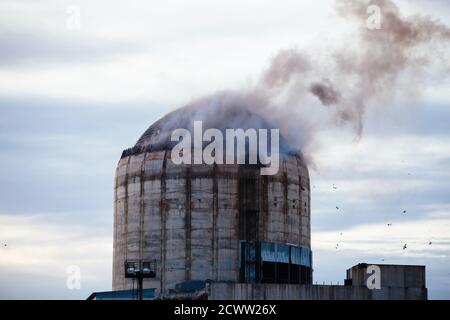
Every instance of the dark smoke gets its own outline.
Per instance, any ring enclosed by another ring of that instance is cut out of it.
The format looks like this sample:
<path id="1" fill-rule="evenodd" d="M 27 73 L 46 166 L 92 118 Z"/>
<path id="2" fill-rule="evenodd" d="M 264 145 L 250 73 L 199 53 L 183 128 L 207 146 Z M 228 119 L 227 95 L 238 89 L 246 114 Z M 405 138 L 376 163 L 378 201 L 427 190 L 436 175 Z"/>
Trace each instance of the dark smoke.
<path id="1" fill-rule="evenodd" d="M 334 105 L 335 104 L 339 103 L 340 99 L 340 93 L 336 91 L 330 83 L 325 83 L 315 82 L 310 85 L 309 90 L 309 91 L 319 99 L 324 106 Z"/>
<path id="2" fill-rule="evenodd" d="M 201 112 L 214 112 L 219 120 L 223 112 L 236 107 L 245 108 L 262 116 L 278 127 L 291 144 L 302 151 L 306 158 L 311 160 L 316 132 L 334 126 L 349 126 L 354 132 L 357 139 L 362 137 L 364 120 L 367 108 L 381 106 L 405 91 L 420 93 L 426 84 L 425 77 L 432 64 L 438 61 L 446 68 L 448 67 L 447 45 L 450 38 L 450 30 L 446 25 L 427 16 L 418 15 L 403 17 L 392 0 L 336 0 L 336 12 L 344 18 L 351 19 L 360 26 L 357 34 L 346 41 L 354 46 L 344 46 L 345 49 L 329 49 L 326 66 L 314 60 L 315 55 L 295 49 L 282 50 L 272 59 L 271 63 L 254 87 L 240 92 L 224 92 L 201 99 L 191 104 L 207 105 Z M 369 5 L 377 5 L 381 10 L 381 29 L 370 29 L 365 25 L 368 18 L 367 9 Z"/>
<path id="3" fill-rule="evenodd" d="M 305 56 L 301 54 L 295 49 L 281 50 L 276 57 L 272 61 L 271 65 L 262 78 L 262 83 L 267 87 L 271 88 L 282 87 L 289 83 L 289 82 L 294 76 L 303 74 L 310 69 L 310 64 L 309 59 Z"/>
<path id="4" fill-rule="evenodd" d="M 439 43 L 445 46 L 450 38 L 450 29 L 443 24 L 429 17 L 418 15 L 407 17 L 402 17 L 397 6 L 390 0 L 359 1 L 349 0 L 336 0 L 337 12 L 344 17 L 356 19 L 361 25 L 358 36 L 360 52 L 354 53 L 343 51 L 335 52 L 337 71 L 342 82 L 351 77 L 356 79 L 354 89 L 348 93 L 348 97 L 342 108 L 353 114 L 348 121 L 357 121 L 355 128 L 360 128 L 357 134 L 361 135 L 363 127 L 363 117 L 368 104 L 386 96 L 392 96 L 402 89 L 398 85 L 398 79 L 406 71 L 414 71 L 417 77 L 409 79 L 407 86 L 411 89 L 415 89 L 419 92 L 423 90 L 424 82 L 422 71 L 426 66 L 446 52 L 435 51 L 432 44 Z M 377 5 L 381 10 L 381 29 L 370 30 L 365 23 L 368 16 L 367 9 L 369 5 Z"/>

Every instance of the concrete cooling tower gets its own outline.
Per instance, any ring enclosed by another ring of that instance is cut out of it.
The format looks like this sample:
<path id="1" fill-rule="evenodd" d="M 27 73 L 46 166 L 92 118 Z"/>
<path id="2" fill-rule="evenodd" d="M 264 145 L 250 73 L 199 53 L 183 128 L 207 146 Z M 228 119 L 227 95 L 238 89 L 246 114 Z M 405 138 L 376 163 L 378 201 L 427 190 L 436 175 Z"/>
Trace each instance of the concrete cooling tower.
<path id="1" fill-rule="evenodd" d="M 216 164 L 175 165 L 171 159 L 171 150 L 175 143 L 170 140 L 171 132 L 178 127 L 192 130 L 193 120 L 202 120 L 204 129 L 217 128 L 222 131 L 228 128 L 264 128 L 269 129 L 273 128 L 266 120 L 252 112 L 241 108 L 206 108 L 199 106 L 189 106 L 170 113 L 149 127 L 133 148 L 124 150 L 117 167 L 115 182 L 113 272 L 113 290 L 124 290 L 132 288 L 132 280 L 125 277 L 124 264 L 127 259 L 146 259 L 156 262 L 156 278 L 144 279 L 144 288 L 156 288 L 156 292 L 161 295 L 167 294 L 180 284 L 198 281 L 236 283 L 285 283 L 312 284 L 312 257 L 310 242 L 310 187 L 309 174 L 301 153 L 291 149 L 286 141 L 280 138 L 280 150 L 282 154 L 278 173 L 274 175 L 260 175 L 260 165 Z"/>

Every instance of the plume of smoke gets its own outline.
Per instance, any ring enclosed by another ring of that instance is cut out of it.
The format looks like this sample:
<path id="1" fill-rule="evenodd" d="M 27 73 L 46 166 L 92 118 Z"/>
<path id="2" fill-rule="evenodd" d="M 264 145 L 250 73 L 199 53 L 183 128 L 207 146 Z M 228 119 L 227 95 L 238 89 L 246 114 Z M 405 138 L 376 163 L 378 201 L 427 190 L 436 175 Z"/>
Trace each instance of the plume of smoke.
<path id="1" fill-rule="evenodd" d="M 278 88 L 286 86 L 290 81 L 292 77 L 304 74 L 309 71 L 311 67 L 309 59 L 294 49 L 289 49 L 280 51 L 277 56 L 273 59 L 269 68 L 262 77 L 261 81 L 263 85 L 267 88 Z"/>
<path id="2" fill-rule="evenodd" d="M 340 94 L 333 86 L 329 81 L 324 82 L 314 82 L 310 85 L 309 90 L 312 94 L 316 96 L 324 106 L 334 105 L 338 104 L 341 98 Z"/>
<path id="3" fill-rule="evenodd" d="M 398 80 L 407 71 L 414 69 L 416 76 L 408 81 L 407 85 L 419 93 L 425 83 L 422 71 L 438 57 L 442 58 L 442 51 L 436 50 L 436 44 L 440 47 L 445 47 L 450 39 L 450 29 L 445 25 L 427 16 L 416 15 L 409 17 L 403 17 L 392 0 L 336 0 L 336 9 L 338 14 L 345 18 L 353 20 L 360 24 L 357 35 L 350 40 L 357 43 L 357 50 L 343 49 L 330 49 L 327 68 L 313 61 L 313 55 L 297 49 L 281 50 L 273 59 L 254 87 L 238 92 L 222 92 L 193 102 L 191 106 L 208 106 L 197 113 L 196 117 L 215 117 L 218 122 L 226 118 L 230 124 L 230 114 L 236 107 L 243 108 L 260 115 L 277 126 L 292 145 L 302 151 L 306 159 L 314 166 L 311 152 L 316 131 L 331 126 L 348 126 L 355 132 L 355 136 L 358 140 L 363 132 L 364 117 L 368 107 L 375 107 L 380 100 L 394 96 L 402 91 Z M 368 17 L 367 9 L 370 4 L 380 7 L 381 17 L 381 29 L 370 29 L 365 25 Z M 237 117 L 233 122 L 239 127 L 241 121 Z M 444 50 L 443 62 L 447 63 Z"/>
<path id="4" fill-rule="evenodd" d="M 395 96 L 403 91 L 398 80 L 405 72 L 414 71 L 415 76 L 406 80 L 407 89 L 421 92 L 425 83 L 423 70 L 437 58 L 447 64 L 445 47 L 450 39 L 450 28 L 430 17 L 418 15 L 403 18 L 394 2 L 390 0 L 336 0 L 336 11 L 342 17 L 353 20 L 360 25 L 356 39 L 357 49 L 353 51 L 347 48 L 331 50 L 329 58 L 330 68 L 325 68 L 312 61 L 312 56 L 295 49 L 282 50 L 275 56 L 266 72 L 262 75 L 256 90 L 257 94 L 265 96 L 272 101 L 277 101 L 277 114 L 275 118 L 281 128 L 286 128 L 287 137 L 297 121 L 295 133 L 291 140 L 308 155 L 309 150 L 314 140 L 315 130 L 332 125 L 349 126 L 354 130 L 357 140 L 362 136 L 365 112 L 369 106 L 376 107 L 381 100 Z M 381 29 L 371 29 L 365 25 L 368 18 L 367 9 L 371 5 L 376 5 L 381 11 Z M 309 121 L 310 115 L 320 106 L 326 107 L 326 112 L 320 119 L 313 122 Z M 298 133 L 307 136 L 308 140 L 298 139 Z M 280 103 L 279 96 L 289 97 Z M 274 112 L 267 110 L 272 117 Z"/>
<path id="5" fill-rule="evenodd" d="M 450 28 L 428 17 L 417 15 L 405 18 L 400 15 L 399 8 L 390 0 L 359 1 L 343 0 L 336 0 L 337 11 L 344 17 L 357 19 L 361 24 L 358 36 L 360 51 L 355 54 L 344 51 L 335 52 L 337 72 L 340 78 L 340 84 L 352 76 L 355 80 L 354 89 L 347 93 L 347 98 L 342 107 L 350 116 L 347 121 L 355 121 L 358 136 L 362 135 L 363 123 L 363 117 L 368 104 L 387 95 L 394 95 L 400 91 L 398 80 L 403 72 L 414 69 L 419 76 L 408 81 L 407 85 L 411 88 L 416 88 L 420 93 L 424 78 L 420 76 L 420 71 L 441 53 L 426 46 L 435 42 L 440 42 L 445 45 L 450 38 Z M 377 5 L 381 12 L 381 29 L 369 29 L 365 24 L 367 17 L 367 9 L 369 5 Z"/>

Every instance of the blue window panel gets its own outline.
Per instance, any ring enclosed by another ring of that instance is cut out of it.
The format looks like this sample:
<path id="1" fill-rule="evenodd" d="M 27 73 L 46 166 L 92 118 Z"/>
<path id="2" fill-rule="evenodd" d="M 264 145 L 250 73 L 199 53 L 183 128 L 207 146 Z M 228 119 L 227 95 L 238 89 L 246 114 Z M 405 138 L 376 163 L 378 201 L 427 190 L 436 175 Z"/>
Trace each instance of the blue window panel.
<path id="1" fill-rule="evenodd" d="M 311 266 L 310 255 L 310 250 L 306 248 L 302 248 L 301 253 L 301 265 L 307 266 Z"/>
<path id="2" fill-rule="evenodd" d="M 289 246 L 284 244 L 270 243 L 265 242 L 261 243 L 261 257 L 263 261 L 272 262 L 285 263 L 289 263 Z"/>
<path id="3" fill-rule="evenodd" d="M 311 258 L 312 254 L 309 248 L 300 247 L 277 243 L 261 242 L 261 260 L 266 262 L 289 263 L 311 267 L 312 263 Z"/>
<path id="4" fill-rule="evenodd" d="M 302 259 L 301 254 L 302 252 L 302 248 L 294 246 L 292 246 L 291 249 L 291 262 L 292 264 L 301 265 L 302 263 Z"/>
<path id="5" fill-rule="evenodd" d="M 277 257 L 277 262 L 284 263 L 289 263 L 289 246 L 284 244 L 278 244 L 276 245 L 277 251 L 276 249 Z"/>
<path id="6" fill-rule="evenodd" d="M 262 261 L 273 262 L 277 262 L 276 251 L 276 244 L 274 243 L 270 243 L 265 242 L 261 243 L 261 257 Z"/>

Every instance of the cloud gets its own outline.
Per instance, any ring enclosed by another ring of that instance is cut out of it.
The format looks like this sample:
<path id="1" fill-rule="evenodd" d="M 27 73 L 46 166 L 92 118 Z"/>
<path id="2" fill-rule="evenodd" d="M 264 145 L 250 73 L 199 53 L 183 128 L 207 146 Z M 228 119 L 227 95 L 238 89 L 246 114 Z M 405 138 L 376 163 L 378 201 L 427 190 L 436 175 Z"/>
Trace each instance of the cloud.
<path id="1" fill-rule="evenodd" d="M 0 177 L 0 211 L 25 212 L 59 212 L 68 209 L 78 212 L 80 220 L 92 215 L 111 218 L 112 210 L 113 183 L 116 164 L 123 150 L 136 142 L 141 133 L 166 110 L 151 102 L 141 102 L 121 104 L 97 104 L 85 101 L 44 99 L 37 97 L 23 97 L 19 99 L 0 99 L 0 165 L 3 171 Z M 75 214 L 72 219 L 78 219 Z"/>
<path id="2" fill-rule="evenodd" d="M 429 299 L 450 299 L 448 288 L 450 284 L 448 270 L 450 263 L 450 233 L 450 222 L 448 218 L 450 211 L 446 209 L 445 216 L 436 217 L 432 212 L 419 220 L 395 222 L 390 226 L 379 223 L 374 223 L 354 226 L 350 224 L 344 229 L 312 232 L 312 244 L 314 255 L 315 272 L 314 277 L 317 282 L 338 282 L 343 283 L 345 269 L 362 262 L 378 264 L 409 264 L 426 266 L 427 287 L 429 291 Z M 407 249 L 403 250 L 403 245 L 407 243 Z"/>
<path id="3" fill-rule="evenodd" d="M 354 30 L 332 14 L 332 1 L 308 2 L 289 0 L 284 6 L 259 0 L 235 3 L 228 1 L 181 1 L 133 6 L 127 0 L 112 4 L 108 1 L 80 1 L 83 23 L 81 31 L 70 32 L 65 29 L 66 5 L 72 2 L 14 1 L 0 3 L 0 18 L 3 27 L 0 37 L 0 175 L 0 240 L 8 243 L 7 250 L 0 246 L 0 297 L 5 298 L 86 298 L 91 292 L 110 289 L 112 241 L 112 201 L 114 169 L 122 150 L 132 145 L 147 127 L 165 112 L 206 92 L 253 83 L 270 56 L 280 48 L 296 44 L 315 53 L 314 57 L 326 67 L 326 60 L 321 60 L 330 46 L 342 46 L 342 38 Z M 325 127 L 319 135 L 320 152 L 317 172 L 311 172 L 314 275 L 316 280 L 343 280 L 345 268 L 360 262 L 380 262 L 381 256 L 389 263 L 426 264 L 431 297 L 449 298 L 448 230 L 450 195 L 448 183 L 450 141 L 448 80 L 443 77 L 425 79 L 431 82 L 420 101 L 395 100 L 396 108 L 386 103 L 382 114 L 368 116 L 364 139 L 355 144 L 353 137 Z M 448 21 L 447 1 L 432 2 L 421 0 L 406 15 L 419 11 L 439 15 L 442 21 Z M 67 291 L 65 269 L 68 264 L 80 265 L 84 281 L 82 291 Z M 314 88 L 326 102 L 336 100 L 327 79 L 314 79 L 321 86 Z M 407 251 L 401 250 L 403 240 L 411 244 Z M 337 250 L 333 246 L 341 239 L 343 247 Z M 410 1 L 403 1 L 400 9 L 408 8 Z M 430 248 L 426 243 L 430 237 L 436 241 Z M 293 123 L 292 132 L 298 133 L 298 123 Z M 387 229 L 386 223 L 393 223 L 392 229 Z"/>
<path id="4" fill-rule="evenodd" d="M 121 55 L 137 53 L 143 48 L 137 44 L 124 41 L 114 40 L 78 35 L 65 35 L 7 32 L 3 31 L 0 35 L 0 68 L 33 68 L 42 69 L 54 65 L 61 65 L 65 64 L 80 65 L 112 61 Z"/>
<path id="5" fill-rule="evenodd" d="M 85 299 L 92 291 L 109 290 L 111 283 L 112 237 L 112 226 L 107 224 L 96 224 L 90 225 L 85 223 L 73 224 L 68 224 L 64 214 L 10 214 L 0 213 L 0 283 L 0 297 L 5 299 L 17 297 L 58 299 L 62 298 Z M 67 277 L 67 266 L 77 265 L 81 271 L 81 290 L 69 290 L 66 285 Z M 45 291 L 44 295 L 38 294 L 34 297 L 29 293 Z"/>
<path id="6" fill-rule="evenodd" d="M 327 250 L 331 251 L 335 250 L 335 245 L 339 242 L 339 249 L 350 251 L 359 256 L 363 253 L 369 252 L 373 255 L 394 257 L 398 257 L 407 256 L 411 258 L 448 258 L 450 261 L 450 235 L 447 230 L 450 230 L 450 220 L 436 217 L 431 219 L 426 217 L 413 221 L 403 221 L 390 225 L 378 223 L 353 226 L 342 230 L 342 236 L 340 232 L 332 231 L 318 231 L 313 233 L 313 240 L 315 248 L 323 251 Z M 408 250 L 403 250 L 403 244 L 408 244 Z M 450 215 L 450 210 L 445 213 Z M 431 240 L 432 244 L 428 244 Z"/>
<path id="7" fill-rule="evenodd" d="M 400 125 L 395 134 L 385 135 L 382 130 L 369 132 L 364 139 L 356 143 L 351 141 L 351 137 L 336 134 L 332 131 L 322 133 L 320 139 L 320 151 L 317 155 L 319 169 L 311 172 L 311 197 L 313 233 L 332 229 L 338 233 L 350 227 L 367 224 L 404 223 L 421 219 L 434 212 L 441 212 L 448 205 L 450 197 L 449 174 L 449 156 L 447 150 L 450 150 L 450 132 L 430 135 L 410 134 L 410 128 Z"/>

